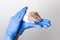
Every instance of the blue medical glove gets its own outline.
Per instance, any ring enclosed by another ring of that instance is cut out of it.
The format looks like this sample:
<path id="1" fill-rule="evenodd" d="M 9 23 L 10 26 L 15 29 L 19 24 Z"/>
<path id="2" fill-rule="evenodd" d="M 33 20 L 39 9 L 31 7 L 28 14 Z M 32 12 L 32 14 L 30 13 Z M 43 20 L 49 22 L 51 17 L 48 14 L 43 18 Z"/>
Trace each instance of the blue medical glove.
<path id="1" fill-rule="evenodd" d="M 19 35 L 21 35 L 24 31 L 25 30 L 31 28 L 47 28 L 51 26 L 51 22 L 47 19 L 42 19 L 42 20 L 34 24 L 32 23 L 27 23 L 23 21 L 22 22 L 21 29 L 20 27 Z"/>
<path id="2" fill-rule="evenodd" d="M 16 35 L 18 32 L 19 27 L 21 27 L 21 25 L 22 21 L 27 9 L 27 7 L 23 7 L 25 8 L 21 9 L 21 11 L 19 11 L 16 15 L 12 17 L 8 26 L 6 34 L 4 40 L 14 40 L 16 36 Z"/>

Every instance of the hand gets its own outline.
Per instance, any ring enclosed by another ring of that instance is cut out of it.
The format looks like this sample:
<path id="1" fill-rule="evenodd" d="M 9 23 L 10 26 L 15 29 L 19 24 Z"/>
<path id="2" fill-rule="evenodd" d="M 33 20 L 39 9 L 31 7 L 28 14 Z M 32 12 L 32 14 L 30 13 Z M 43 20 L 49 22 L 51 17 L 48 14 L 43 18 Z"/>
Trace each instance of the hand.
<path id="1" fill-rule="evenodd" d="M 19 11 L 16 15 L 12 17 L 8 26 L 6 34 L 4 40 L 14 40 L 16 38 L 16 34 L 18 34 L 18 30 L 20 26 L 21 28 L 21 25 L 22 21 L 27 9 L 27 7 L 23 7 L 25 8 L 21 9 L 21 11 Z"/>
<path id="2" fill-rule="evenodd" d="M 38 22 L 35 24 L 31 23 L 27 23 L 23 21 L 22 22 L 21 28 L 19 32 L 19 36 L 20 35 L 22 34 L 24 30 L 31 28 L 47 28 L 51 26 L 51 22 L 47 19 L 42 19 L 42 20 Z"/>

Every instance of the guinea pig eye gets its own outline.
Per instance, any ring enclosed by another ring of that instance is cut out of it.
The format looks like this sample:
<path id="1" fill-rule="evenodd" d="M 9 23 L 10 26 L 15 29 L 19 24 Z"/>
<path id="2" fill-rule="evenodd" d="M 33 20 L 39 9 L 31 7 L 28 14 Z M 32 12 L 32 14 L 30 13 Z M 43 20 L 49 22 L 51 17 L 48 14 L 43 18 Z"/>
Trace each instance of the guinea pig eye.
<path id="1" fill-rule="evenodd" d="M 34 17 L 37 18 L 38 18 L 38 16 Z"/>

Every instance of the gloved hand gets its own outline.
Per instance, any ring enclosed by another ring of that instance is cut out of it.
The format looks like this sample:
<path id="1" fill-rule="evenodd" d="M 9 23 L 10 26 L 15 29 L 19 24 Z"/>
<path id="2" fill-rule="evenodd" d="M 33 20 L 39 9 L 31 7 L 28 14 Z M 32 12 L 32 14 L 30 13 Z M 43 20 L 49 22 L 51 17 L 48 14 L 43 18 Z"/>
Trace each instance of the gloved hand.
<path id="1" fill-rule="evenodd" d="M 16 34 L 17 34 L 21 35 L 24 31 L 25 29 L 34 28 L 46 28 L 50 26 L 50 21 L 46 19 L 42 19 L 41 21 L 36 23 L 36 24 L 31 23 L 27 23 L 23 21 L 23 18 L 26 12 L 27 8 L 28 7 L 24 7 L 21 11 L 19 11 L 16 15 L 11 18 L 8 28 L 6 33 L 5 38 L 4 40 L 14 40 L 16 38 Z"/>
<path id="2" fill-rule="evenodd" d="M 49 28 L 47 27 L 51 26 L 51 22 L 47 19 L 42 19 L 42 20 L 34 24 L 32 23 L 27 23 L 23 21 L 22 22 L 21 29 L 20 27 L 19 35 L 21 35 L 22 34 L 24 30 L 31 28 Z"/>
<path id="3" fill-rule="evenodd" d="M 21 11 L 19 11 L 16 15 L 12 17 L 8 26 L 6 34 L 4 40 L 14 40 L 16 36 L 17 33 L 18 35 L 18 30 L 20 26 L 21 28 L 21 24 L 24 16 L 27 10 L 27 7 L 23 7 L 25 8 L 21 9 Z"/>

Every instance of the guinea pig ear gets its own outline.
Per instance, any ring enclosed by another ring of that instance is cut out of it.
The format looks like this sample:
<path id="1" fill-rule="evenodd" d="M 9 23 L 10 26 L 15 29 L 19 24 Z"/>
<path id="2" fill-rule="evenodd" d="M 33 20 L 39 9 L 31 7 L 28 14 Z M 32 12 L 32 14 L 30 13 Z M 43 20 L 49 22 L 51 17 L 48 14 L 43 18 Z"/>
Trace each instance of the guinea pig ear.
<path id="1" fill-rule="evenodd" d="M 34 12 L 34 15 L 38 15 L 38 12 Z"/>
<path id="2" fill-rule="evenodd" d="M 37 13 L 39 12 L 34 12 Z"/>

